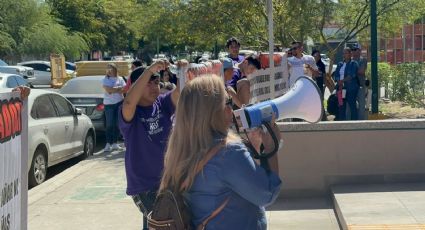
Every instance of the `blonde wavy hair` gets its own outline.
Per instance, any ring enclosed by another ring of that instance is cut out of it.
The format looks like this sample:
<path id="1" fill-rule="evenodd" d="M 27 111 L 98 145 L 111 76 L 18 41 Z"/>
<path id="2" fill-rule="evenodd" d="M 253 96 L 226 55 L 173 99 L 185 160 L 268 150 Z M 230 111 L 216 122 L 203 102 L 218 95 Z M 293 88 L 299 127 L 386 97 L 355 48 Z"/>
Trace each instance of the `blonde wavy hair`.
<path id="1" fill-rule="evenodd" d="M 188 178 L 189 182 L 186 190 L 191 186 L 195 177 L 195 167 L 212 147 L 214 147 L 214 136 L 220 134 L 226 137 L 227 141 L 235 141 L 239 139 L 234 134 L 230 133 L 225 114 L 225 102 L 227 98 L 227 94 L 222 79 L 215 75 L 209 75 L 198 77 L 187 83 L 181 93 L 175 112 L 175 124 L 170 135 L 164 162 L 164 169 L 160 187 L 160 191 L 167 189 L 178 192 L 185 179 Z"/>

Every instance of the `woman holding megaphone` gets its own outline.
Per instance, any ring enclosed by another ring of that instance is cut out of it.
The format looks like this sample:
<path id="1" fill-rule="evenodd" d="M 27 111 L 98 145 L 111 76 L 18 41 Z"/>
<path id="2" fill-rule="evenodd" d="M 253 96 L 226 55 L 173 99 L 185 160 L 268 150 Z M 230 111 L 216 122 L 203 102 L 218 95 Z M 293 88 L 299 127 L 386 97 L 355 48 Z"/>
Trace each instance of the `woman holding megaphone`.
<path id="1" fill-rule="evenodd" d="M 198 226 L 208 219 L 205 229 L 266 229 L 266 220 L 264 207 L 274 202 L 280 190 L 281 184 L 278 167 L 278 160 L 276 154 L 268 158 L 268 167 L 263 167 L 252 158 L 250 151 L 242 142 L 240 138 L 231 132 L 229 128 L 232 122 L 233 111 L 231 98 L 226 92 L 223 81 L 219 76 L 209 76 L 199 77 L 187 83 L 180 95 L 175 114 L 175 123 L 170 136 L 165 157 L 164 171 L 161 182 L 160 191 L 170 190 L 177 193 L 184 192 L 193 215 L 192 220 L 192 226 Z M 268 133 L 258 130 L 250 137 L 256 137 L 252 141 L 253 146 L 258 150 L 262 142 L 264 152 L 269 152 L 274 148 L 275 142 Z M 271 126 L 275 136 L 280 139 L 280 133 L 274 121 Z M 219 206 L 224 206 L 212 218 L 208 218 Z M 196 167 L 205 163 L 200 174 L 196 174 Z"/>

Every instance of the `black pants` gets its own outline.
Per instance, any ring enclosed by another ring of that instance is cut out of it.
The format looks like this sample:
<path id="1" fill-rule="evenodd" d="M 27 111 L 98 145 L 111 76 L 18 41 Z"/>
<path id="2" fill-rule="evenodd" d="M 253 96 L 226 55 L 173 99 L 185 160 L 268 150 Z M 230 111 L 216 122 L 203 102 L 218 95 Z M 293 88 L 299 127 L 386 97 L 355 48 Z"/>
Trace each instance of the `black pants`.
<path id="1" fill-rule="evenodd" d="M 139 194 L 131 196 L 135 204 L 143 214 L 145 216 L 146 216 L 152 211 L 153 205 L 157 195 L 156 191 L 146 191 L 148 192 L 143 192 Z"/>

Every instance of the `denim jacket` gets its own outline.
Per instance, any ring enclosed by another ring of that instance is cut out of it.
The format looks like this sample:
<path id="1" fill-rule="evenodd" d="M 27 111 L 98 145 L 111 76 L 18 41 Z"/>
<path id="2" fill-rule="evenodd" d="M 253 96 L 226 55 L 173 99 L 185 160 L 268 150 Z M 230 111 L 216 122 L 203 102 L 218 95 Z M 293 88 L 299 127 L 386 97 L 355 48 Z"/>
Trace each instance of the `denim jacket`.
<path id="1" fill-rule="evenodd" d="M 348 81 L 345 81 L 344 84 L 343 88 L 344 88 L 348 90 L 353 90 L 358 89 L 359 86 L 359 82 L 357 77 L 358 67 L 358 66 L 357 62 L 350 60 L 346 65 L 344 73 L 344 78 L 346 78 L 351 75 L 352 79 Z M 336 82 L 338 82 L 340 78 L 340 70 L 343 65 L 344 62 L 339 62 L 336 69 L 332 74 L 333 78 Z"/>

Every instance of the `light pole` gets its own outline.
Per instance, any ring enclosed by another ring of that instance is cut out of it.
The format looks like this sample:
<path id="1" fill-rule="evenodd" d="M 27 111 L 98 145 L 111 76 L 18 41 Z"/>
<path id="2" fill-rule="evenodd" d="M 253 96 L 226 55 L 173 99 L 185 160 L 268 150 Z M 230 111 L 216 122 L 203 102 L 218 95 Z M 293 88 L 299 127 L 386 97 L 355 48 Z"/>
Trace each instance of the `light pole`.
<path id="1" fill-rule="evenodd" d="M 370 1 L 371 29 L 371 69 L 372 91 L 372 113 L 377 115 L 378 111 L 378 95 L 379 86 L 378 77 L 377 60 L 378 62 L 377 53 L 378 52 L 377 45 L 377 21 L 376 4 L 376 0 L 372 0 Z"/>

